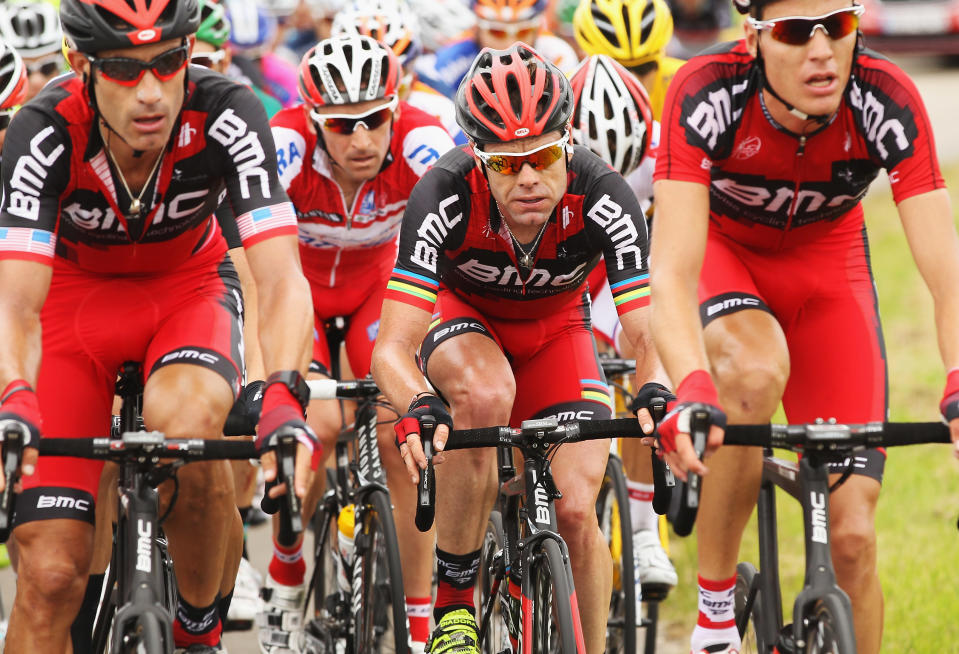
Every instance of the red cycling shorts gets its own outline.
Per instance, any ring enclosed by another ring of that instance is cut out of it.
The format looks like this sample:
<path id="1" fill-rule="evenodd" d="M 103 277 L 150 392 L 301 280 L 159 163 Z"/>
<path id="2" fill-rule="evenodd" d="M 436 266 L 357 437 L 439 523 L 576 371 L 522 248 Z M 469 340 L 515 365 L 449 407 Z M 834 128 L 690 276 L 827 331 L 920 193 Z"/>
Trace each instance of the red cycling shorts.
<path id="1" fill-rule="evenodd" d="M 771 313 L 783 328 L 790 356 L 790 374 L 782 400 L 788 421 L 800 424 L 822 418 L 852 423 L 885 420 L 887 412 L 887 367 L 875 288 L 870 266 L 865 229 L 839 227 L 815 242 L 776 251 L 756 251 L 732 241 L 714 229 L 710 229 L 699 287 L 700 312 L 704 326 L 716 318 L 746 309 L 759 309 Z M 881 479 L 882 460 L 880 456 L 878 473 L 856 459 L 854 471 Z"/>
<path id="2" fill-rule="evenodd" d="M 346 317 L 347 329 L 344 340 L 347 355 L 354 377 L 360 378 L 366 377 L 370 370 L 371 355 L 378 331 L 380 315 L 386 287 L 395 259 L 395 248 L 389 248 L 386 256 L 371 256 L 362 271 L 341 269 L 337 272 L 338 282 L 331 287 L 327 279 L 320 282 L 309 267 L 303 268 L 310 283 L 314 310 L 314 336 L 312 360 L 310 370 L 329 376 L 331 363 L 325 328 L 328 321 L 336 317 Z"/>
<path id="3" fill-rule="evenodd" d="M 242 377 L 242 329 L 240 285 L 231 261 L 221 252 L 212 257 L 203 255 L 168 274 L 111 276 L 93 274 L 57 261 L 42 313 L 42 360 L 37 387 L 45 437 L 100 437 L 110 435 L 114 388 L 120 366 L 127 361 L 141 361 L 147 378 L 155 370 L 174 363 L 196 364 L 221 373 L 236 394 Z M 23 480 L 25 492 L 17 501 L 17 523 L 63 517 L 92 521 L 92 505 L 97 493 L 102 462 L 62 457 L 41 457 L 35 474 Z M 90 508 L 89 519 L 85 512 L 70 511 L 79 507 Z M 36 495 L 40 506 L 27 500 Z"/>
<path id="4" fill-rule="evenodd" d="M 440 288 L 433 322 L 420 350 L 420 368 L 427 374 L 429 357 L 438 345 L 453 337 L 470 332 L 483 334 L 496 342 L 509 361 L 514 375 L 516 391 L 510 422 L 517 427 L 525 419 L 555 417 L 559 419 L 607 419 L 612 415 L 609 390 L 599 363 L 594 340 L 589 325 L 588 301 L 584 294 L 548 318 L 533 320 L 514 320 L 485 316 L 448 289 Z"/>

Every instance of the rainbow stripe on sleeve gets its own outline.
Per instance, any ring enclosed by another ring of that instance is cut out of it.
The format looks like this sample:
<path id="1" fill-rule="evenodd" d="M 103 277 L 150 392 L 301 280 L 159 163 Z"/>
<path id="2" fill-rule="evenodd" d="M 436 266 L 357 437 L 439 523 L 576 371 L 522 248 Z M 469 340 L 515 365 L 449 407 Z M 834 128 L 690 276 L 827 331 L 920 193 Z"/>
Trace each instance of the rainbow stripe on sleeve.
<path id="1" fill-rule="evenodd" d="M 406 303 L 423 309 L 432 312 L 436 301 L 439 284 L 435 279 L 397 268 L 395 267 L 387 284 L 386 298 Z"/>
<path id="2" fill-rule="evenodd" d="M 645 273 L 610 285 L 611 290 L 618 313 L 622 315 L 628 312 L 648 305 L 650 300 L 649 273 Z"/>
<path id="3" fill-rule="evenodd" d="M 608 407 L 613 411 L 613 406 L 609 388 L 607 384 L 601 380 L 587 379 L 580 379 L 581 389 L 581 397 L 582 399 L 596 402 Z"/>

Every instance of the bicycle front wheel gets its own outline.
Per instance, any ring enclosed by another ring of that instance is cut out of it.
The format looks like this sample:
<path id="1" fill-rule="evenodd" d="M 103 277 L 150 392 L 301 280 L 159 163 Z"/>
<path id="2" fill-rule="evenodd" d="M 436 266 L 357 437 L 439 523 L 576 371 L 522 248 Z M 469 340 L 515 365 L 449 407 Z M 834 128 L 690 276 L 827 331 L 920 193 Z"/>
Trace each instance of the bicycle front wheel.
<path id="1" fill-rule="evenodd" d="M 490 516 L 482 545 L 477 588 L 481 627 L 484 620 L 487 628 L 480 640 L 480 651 L 484 654 L 497 654 L 505 650 L 512 651 L 508 623 L 511 615 L 509 601 L 505 599 L 508 595 L 508 581 L 505 575 L 505 562 L 496 557 L 502 557 L 502 549 L 505 538 L 501 514 L 497 511 L 493 511 Z M 518 633 L 518 624 L 514 624 L 514 631 Z"/>
<path id="2" fill-rule="evenodd" d="M 406 608 L 401 565 L 391 502 L 388 494 L 380 490 L 372 490 L 361 503 L 355 534 L 355 553 L 353 589 L 359 588 L 360 598 L 354 597 L 353 618 L 355 653 L 397 652 L 406 654 L 409 646 Z"/>
<path id="3" fill-rule="evenodd" d="M 571 571 L 563 555 L 559 544 L 554 539 L 544 539 L 530 557 L 524 581 L 527 591 L 523 599 L 523 619 L 531 625 L 530 633 L 522 635 L 531 639 L 532 650 L 523 650 L 537 653 L 564 654 L 586 653 L 584 645 L 577 635 L 582 633 L 578 611 L 573 610 L 573 596 L 574 590 Z"/>
<path id="4" fill-rule="evenodd" d="M 628 491 L 621 461 L 615 455 L 611 455 L 608 461 L 604 478 L 597 500 L 596 507 L 599 525 L 609 548 L 613 563 L 613 585 L 606 631 L 606 653 L 611 654 L 633 654 L 636 650 L 637 623 L 635 571 L 634 567 L 632 527 L 629 509 Z M 652 650 L 647 650 L 646 654 L 652 654 Z"/>
<path id="5" fill-rule="evenodd" d="M 806 615 L 802 631 L 805 645 L 801 650 L 807 654 L 856 654 L 855 636 L 852 624 L 851 608 L 848 599 L 832 592 L 814 603 L 810 612 Z"/>
<path id="6" fill-rule="evenodd" d="M 736 624 L 742 643 L 740 650 L 741 654 L 766 654 L 768 649 L 762 639 L 762 624 L 763 617 L 760 594 L 756 584 L 757 570 L 750 562 L 740 562 L 737 566 L 736 584 L 734 598 L 734 607 Z"/>

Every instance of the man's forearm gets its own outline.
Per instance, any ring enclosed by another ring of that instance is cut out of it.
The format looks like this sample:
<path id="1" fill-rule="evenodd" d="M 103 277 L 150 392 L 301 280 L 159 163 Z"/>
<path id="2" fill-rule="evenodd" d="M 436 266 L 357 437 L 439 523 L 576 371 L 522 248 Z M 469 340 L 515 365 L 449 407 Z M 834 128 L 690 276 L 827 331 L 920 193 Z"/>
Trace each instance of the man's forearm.
<path id="1" fill-rule="evenodd" d="M 299 370 L 305 374 L 311 358 L 313 322 L 311 297 L 307 281 L 301 276 L 297 275 L 280 279 L 266 286 L 258 286 L 258 292 L 260 327 L 259 331 L 263 362 L 266 374 L 279 370 Z"/>
<path id="2" fill-rule="evenodd" d="M 41 356 L 41 325 L 39 315 L 34 313 L 15 315 L 15 311 L 4 307 L 0 309 L 0 333 L 5 335 L 0 341 L 0 389 L 16 379 L 23 379 L 35 387 L 36 386 Z"/>

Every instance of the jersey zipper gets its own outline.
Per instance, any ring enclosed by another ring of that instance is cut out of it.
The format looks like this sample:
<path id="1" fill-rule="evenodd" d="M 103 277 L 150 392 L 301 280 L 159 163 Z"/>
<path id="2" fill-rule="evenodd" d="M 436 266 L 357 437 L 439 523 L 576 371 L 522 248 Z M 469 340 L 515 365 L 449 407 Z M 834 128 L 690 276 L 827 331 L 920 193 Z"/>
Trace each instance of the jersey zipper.
<path id="1" fill-rule="evenodd" d="M 781 238 L 780 248 L 782 248 L 788 232 L 790 231 L 795 213 L 798 206 L 798 196 L 800 189 L 802 164 L 807 137 L 804 135 L 799 135 L 799 144 L 795 156 L 796 160 L 795 173 L 795 182 L 786 225 Z"/>
<path id="2" fill-rule="evenodd" d="M 345 224 L 348 231 L 352 229 L 352 219 L 356 206 L 357 201 L 364 195 L 364 189 L 373 182 L 369 181 L 365 182 L 357 191 L 349 208 L 347 207 L 344 195 L 342 189 L 335 179 L 331 177 L 329 179 L 333 182 L 338 191 L 345 214 Z M 337 248 L 337 250 L 333 266 L 330 273 L 330 287 L 334 286 L 336 275 L 336 269 L 339 264 L 342 252 L 344 248 Z"/>

